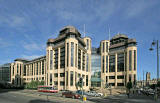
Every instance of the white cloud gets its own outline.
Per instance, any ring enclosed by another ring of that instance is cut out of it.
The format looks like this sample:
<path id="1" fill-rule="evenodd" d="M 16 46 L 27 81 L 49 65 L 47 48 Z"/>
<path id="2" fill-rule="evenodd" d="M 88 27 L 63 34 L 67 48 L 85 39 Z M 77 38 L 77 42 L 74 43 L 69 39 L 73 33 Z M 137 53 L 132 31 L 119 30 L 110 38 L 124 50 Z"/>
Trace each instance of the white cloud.
<path id="1" fill-rule="evenodd" d="M 11 43 L 8 43 L 10 42 L 1 38 L 0 39 L 0 48 L 11 46 Z"/>
<path id="2" fill-rule="evenodd" d="M 45 45 L 44 44 L 42 45 L 35 43 L 24 43 L 23 45 L 24 49 L 25 49 L 29 51 L 36 51 L 34 50 L 43 51 L 45 49 Z"/>
<path id="3" fill-rule="evenodd" d="M 42 55 L 21 55 L 21 57 L 26 59 L 31 60 L 37 58 L 41 56 L 44 56 Z"/>

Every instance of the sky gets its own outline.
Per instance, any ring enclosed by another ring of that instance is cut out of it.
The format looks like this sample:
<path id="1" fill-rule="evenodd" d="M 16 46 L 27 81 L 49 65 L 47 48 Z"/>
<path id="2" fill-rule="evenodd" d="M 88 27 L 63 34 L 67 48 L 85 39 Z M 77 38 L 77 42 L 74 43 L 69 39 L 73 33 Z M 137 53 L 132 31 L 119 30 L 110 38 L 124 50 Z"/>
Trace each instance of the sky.
<path id="1" fill-rule="evenodd" d="M 101 40 L 109 39 L 109 27 L 110 29 L 110 34 L 111 38 L 118 33 L 126 34 L 130 38 L 135 38 L 137 41 L 137 68 L 138 80 L 143 78 L 143 72 L 151 72 L 151 77 L 154 78 L 156 77 L 156 70 L 157 66 L 156 55 L 156 47 L 155 50 L 151 52 L 149 49 L 153 40 L 160 40 L 160 1 L 158 0 L 0 0 L 0 64 L 12 62 L 17 58 L 21 58 L 32 59 L 46 54 L 46 41 L 50 38 L 56 38 L 59 32 L 64 26 L 71 25 L 76 27 L 79 31 L 84 37 L 84 24 L 85 28 L 86 36 L 92 37 L 92 46 L 97 48 L 100 44 Z"/>

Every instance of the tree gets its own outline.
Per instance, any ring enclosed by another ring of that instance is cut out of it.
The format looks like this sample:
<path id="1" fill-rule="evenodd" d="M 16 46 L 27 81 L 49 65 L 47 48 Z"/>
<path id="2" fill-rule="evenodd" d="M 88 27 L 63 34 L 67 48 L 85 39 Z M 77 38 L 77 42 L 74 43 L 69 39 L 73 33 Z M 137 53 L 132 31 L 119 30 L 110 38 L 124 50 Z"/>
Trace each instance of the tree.
<path id="1" fill-rule="evenodd" d="M 160 87 L 160 81 L 157 82 L 157 87 Z"/>
<path id="2" fill-rule="evenodd" d="M 31 82 L 26 84 L 26 88 L 35 89 L 39 86 L 37 85 L 44 85 L 44 81 L 31 81 Z"/>
<path id="3" fill-rule="evenodd" d="M 126 87 L 128 90 L 127 94 L 128 96 L 129 99 L 130 90 L 132 87 L 132 83 L 133 82 L 129 81 L 126 86 Z"/>

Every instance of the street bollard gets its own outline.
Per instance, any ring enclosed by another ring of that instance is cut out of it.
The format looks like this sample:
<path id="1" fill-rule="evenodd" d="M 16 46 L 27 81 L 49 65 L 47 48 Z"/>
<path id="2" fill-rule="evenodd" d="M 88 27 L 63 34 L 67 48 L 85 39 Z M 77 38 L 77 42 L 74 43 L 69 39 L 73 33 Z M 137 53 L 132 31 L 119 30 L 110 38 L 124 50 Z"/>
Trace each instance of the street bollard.
<path id="1" fill-rule="evenodd" d="M 87 99 L 85 95 L 83 97 L 83 101 L 86 102 L 86 98 Z"/>

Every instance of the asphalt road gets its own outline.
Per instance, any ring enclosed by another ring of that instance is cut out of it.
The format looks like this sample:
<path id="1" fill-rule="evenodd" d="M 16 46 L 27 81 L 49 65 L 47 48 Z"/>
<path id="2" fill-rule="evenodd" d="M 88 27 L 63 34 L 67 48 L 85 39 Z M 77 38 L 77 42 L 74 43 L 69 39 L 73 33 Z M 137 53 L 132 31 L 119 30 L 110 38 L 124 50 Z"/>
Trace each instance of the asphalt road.
<path id="1" fill-rule="evenodd" d="M 65 98 L 61 97 L 61 93 L 43 93 L 35 91 L 29 90 L 25 90 L 3 91 L 3 93 L 0 89 L 0 103 L 83 103 L 81 99 L 79 99 Z M 128 99 L 126 95 L 122 94 L 121 95 L 113 96 L 109 96 L 105 98 L 97 97 L 87 97 L 87 102 L 85 103 L 160 103 L 160 100 L 156 102 L 154 101 L 152 96 L 138 95 L 131 95 L 129 99 Z"/>

